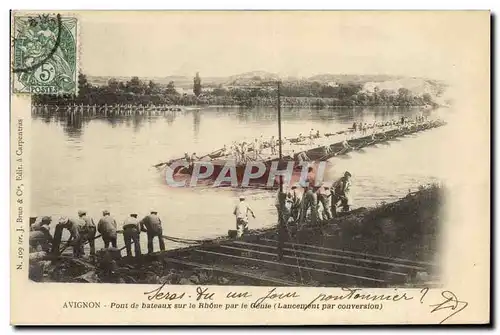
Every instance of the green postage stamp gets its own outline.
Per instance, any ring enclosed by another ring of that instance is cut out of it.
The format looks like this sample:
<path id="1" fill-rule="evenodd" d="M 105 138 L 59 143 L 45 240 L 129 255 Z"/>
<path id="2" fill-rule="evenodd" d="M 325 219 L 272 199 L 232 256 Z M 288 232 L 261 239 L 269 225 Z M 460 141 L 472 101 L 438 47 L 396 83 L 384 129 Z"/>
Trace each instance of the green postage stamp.
<path id="1" fill-rule="evenodd" d="M 76 94 L 78 89 L 78 29 L 77 18 L 52 14 L 16 15 L 12 17 L 13 22 L 12 33 L 12 63 L 11 67 L 12 75 L 12 85 L 13 93 L 48 94 Z"/>

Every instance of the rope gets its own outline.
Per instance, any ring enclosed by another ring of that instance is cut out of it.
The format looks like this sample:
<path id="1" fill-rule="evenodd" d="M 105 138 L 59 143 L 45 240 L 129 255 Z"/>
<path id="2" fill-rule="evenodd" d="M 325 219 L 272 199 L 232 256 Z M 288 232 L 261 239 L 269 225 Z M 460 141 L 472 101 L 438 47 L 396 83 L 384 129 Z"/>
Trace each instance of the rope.
<path id="1" fill-rule="evenodd" d="M 197 245 L 205 243 L 211 240 L 198 240 L 181 238 L 163 235 L 162 236 L 163 239 L 178 243 L 190 245 Z"/>
<path id="2" fill-rule="evenodd" d="M 197 245 L 206 243 L 211 241 L 212 240 L 202 239 L 204 240 L 191 239 L 162 235 L 161 237 L 166 240 L 168 240 L 177 243 L 191 245 Z M 87 240 L 82 244 L 84 245 L 88 244 L 91 240 L 95 240 L 102 236 L 100 233 L 91 239 Z M 61 249 L 59 253 L 61 253 L 67 249 L 70 245 L 70 242 L 73 240 L 68 240 L 66 245 Z M 117 233 L 123 233 L 123 230 L 117 230 Z M 120 250 L 121 251 L 125 249 L 125 246 L 118 250 Z"/>

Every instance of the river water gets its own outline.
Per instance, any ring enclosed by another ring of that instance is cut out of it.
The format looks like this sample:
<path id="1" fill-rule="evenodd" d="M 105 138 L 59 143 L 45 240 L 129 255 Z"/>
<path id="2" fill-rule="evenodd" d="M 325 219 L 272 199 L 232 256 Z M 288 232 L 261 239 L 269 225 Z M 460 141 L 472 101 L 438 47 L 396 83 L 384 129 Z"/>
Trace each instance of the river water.
<path id="1" fill-rule="evenodd" d="M 161 175 L 151 165 L 182 156 L 184 152 L 209 153 L 235 140 L 252 139 L 262 135 L 267 138 L 277 134 L 277 111 L 272 108 L 247 109 L 229 108 L 206 108 L 199 111 L 172 112 L 167 115 L 112 118 L 63 117 L 45 114 L 33 114 L 31 122 L 32 141 L 31 145 L 31 216 L 46 215 L 55 217 L 76 215 L 78 209 L 85 209 L 97 222 L 103 209 L 108 209 L 120 225 L 129 213 L 137 212 L 141 217 L 155 208 L 161 217 L 166 235 L 188 238 L 208 238 L 227 234 L 228 229 L 234 229 L 235 221 L 232 211 L 240 193 L 244 193 L 258 218 L 250 220 L 250 229 L 274 225 L 277 219 L 274 204 L 275 193 L 271 191 L 203 188 L 191 188 L 175 189 L 165 186 Z M 331 158 L 332 167 L 324 178 L 335 179 L 348 169 L 353 175 L 352 195 L 355 207 L 376 205 L 377 203 L 394 201 L 421 185 L 441 180 L 445 173 L 436 163 L 438 146 L 446 132 L 445 126 L 364 149 L 341 158 Z M 383 108 L 342 108 L 326 110 L 282 109 L 282 136 L 293 137 L 301 133 L 307 135 L 312 127 L 322 133 L 342 130 L 351 126 L 354 121 L 368 122 L 389 120 L 403 115 L 411 117 L 422 111 L 418 108 Z M 446 109 L 423 113 L 432 117 L 438 114 L 445 117 L 454 111 Z M 167 241 L 167 248 L 179 246 Z M 145 235 L 141 243 L 145 251 Z M 119 235 L 119 247 L 124 244 Z M 100 238 L 97 247 L 103 246 Z"/>

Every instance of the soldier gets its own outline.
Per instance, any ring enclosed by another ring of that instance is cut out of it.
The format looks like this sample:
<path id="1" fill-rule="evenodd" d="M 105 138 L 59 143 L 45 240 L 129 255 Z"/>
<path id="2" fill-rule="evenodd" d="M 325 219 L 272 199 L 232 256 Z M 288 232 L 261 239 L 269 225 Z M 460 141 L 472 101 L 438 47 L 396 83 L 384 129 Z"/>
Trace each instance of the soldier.
<path id="1" fill-rule="evenodd" d="M 88 216 L 86 210 L 79 210 L 78 213 L 79 218 L 84 221 L 84 225 L 80 227 L 80 233 L 82 236 L 82 240 L 84 244 L 88 240 L 90 247 L 90 255 L 93 256 L 95 255 L 95 242 L 96 230 L 96 226 L 92 218 Z M 83 243 L 81 247 L 83 248 Z M 81 251 L 83 255 L 83 250 Z"/>
<path id="2" fill-rule="evenodd" d="M 135 257 L 139 257 L 141 255 L 140 240 L 140 224 L 137 218 L 137 214 L 130 214 L 130 216 L 124 221 L 123 226 L 123 235 L 127 253 L 127 256 L 132 256 L 131 247 L 131 243 L 134 243 L 135 253 Z"/>
<path id="3" fill-rule="evenodd" d="M 291 214 L 292 218 L 295 223 L 299 218 L 302 196 L 298 190 L 296 185 L 291 186 L 291 202 L 292 200 Z"/>
<path id="4" fill-rule="evenodd" d="M 162 224 L 157 212 L 153 210 L 150 214 L 143 218 L 140 222 L 140 227 L 141 231 L 147 232 L 148 244 L 148 254 L 153 253 L 153 241 L 154 237 L 158 237 L 159 241 L 160 250 L 163 251 L 165 250 L 165 244 L 163 238 Z"/>
<path id="5" fill-rule="evenodd" d="M 350 172 L 346 171 L 343 176 L 332 185 L 332 201 L 331 205 L 332 209 L 332 213 L 335 217 L 336 213 L 336 208 L 338 203 L 340 202 L 342 206 L 343 211 L 345 212 L 349 211 L 350 207 L 350 202 L 349 204 L 350 197 L 349 197 L 351 182 L 351 176 Z"/>
<path id="6" fill-rule="evenodd" d="M 66 229 L 69 231 L 70 235 L 69 239 L 66 245 L 66 247 L 71 245 L 73 248 L 73 257 L 80 258 L 83 254 L 83 244 L 82 237 L 80 233 L 81 226 L 85 224 L 83 220 L 78 219 L 78 220 L 67 218 L 69 217 L 61 217 L 57 225 L 55 230 L 52 248 L 52 253 L 56 254 L 60 254 L 61 251 L 59 249 L 60 244 L 63 230 Z"/>
<path id="7" fill-rule="evenodd" d="M 108 248 L 111 243 L 113 248 L 117 248 L 117 224 L 114 218 L 110 217 L 110 212 L 107 210 L 103 210 L 103 217 L 99 221 L 97 230 L 102 236 L 104 243 L 104 248 Z"/>
<path id="8" fill-rule="evenodd" d="M 276 150 L 276 143 L 275 136 L 272 136 L 270 142 L 271 154 L 274 155 L 277 153 Z"/>
<path id="9" fill-rule="evenodd" d="M 34 223 L 30 228 L 29 241 L 30 249 L 36 251 L 40 246 L 43 251 L 49 252 L 53 239 L 51 233 L 50 235 L 49 226 L 51 222 L 51 218 L 47 216 L 43 216 L 39 221 Z"/>
<path id="10" fill-rule="evenodd" d="M 253 210 L 250 207 L 245 201 L 245 196 L 241 195 L 239 198 L 240 202 L 235 206 L 233 213 L 236 217 L 236 221 L 237 235 L 238 238 L 241 237 L 248 226 L 248 213 L 249 211 L 252 215 L 254 219 L 255 217 Z"/>
<path id="11" fill-rule="evenodd" d="M 330 220 L 331 218 L 330 207 L 329 209 L 328 199 L 330 191 L 329 192 L 329 187 L 323 185 L 322 187 L 318 188 L 317 192 L 317 196 L 318 202 L 322 205 L 323 211 L 322 219 L 325 220 Z"/>
<path id="12" fill-rule="evenodd" d="M 306 217 L 307 211 L 310 207 L 311 211 L 311 224 L 315 225 L 317 221 L 317 196 L 316 192 L 318 188 L 315 185 L 315 174 L 312 167 L 309 167 L 307 177 L 303 186 L 304 191 L 303 196 L 300 217 L 300 223 L 304 223 Z"/>
<path id="13" fill-rule="evenodd" d="M 278 216 L 278 225 L 280 222 L 280 218 L 283 219 L 283 223 L 286 224 L 288 223 L 292 214 L 291 210 L 292 204 L 292 196 L 291 192 L 288 192 L 284 189 L 282 193 L 278 188 L 276 199 L 275 202 L 275 206 L 277 210 Z"/>

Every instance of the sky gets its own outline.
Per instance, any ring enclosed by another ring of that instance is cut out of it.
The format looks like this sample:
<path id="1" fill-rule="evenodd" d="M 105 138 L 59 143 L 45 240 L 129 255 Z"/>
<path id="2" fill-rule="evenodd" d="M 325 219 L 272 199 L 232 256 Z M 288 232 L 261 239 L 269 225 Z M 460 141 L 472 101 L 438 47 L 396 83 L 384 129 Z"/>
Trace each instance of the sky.
<path id="1" fill-rule="evenodd" d="M 326 73 L 343 74 L 386 74 L 447 79 L 454 78 L 462 65 L 466 67 L 478 53 L 467 49 L 478 35 L 485 33 L 484 18 L 485 12 L 332 12 L 280 12 L 264 11 L 242 12 L 126 12 L 79 12 L 80 32 L 80 58 L 81 70 L 88 75 L 101 76 L 120 76 L 163 77 L 173 75 L 193 76 L 199 70 L 201 77 L 226 76 L 257 70 L 302 77 Z"/>

